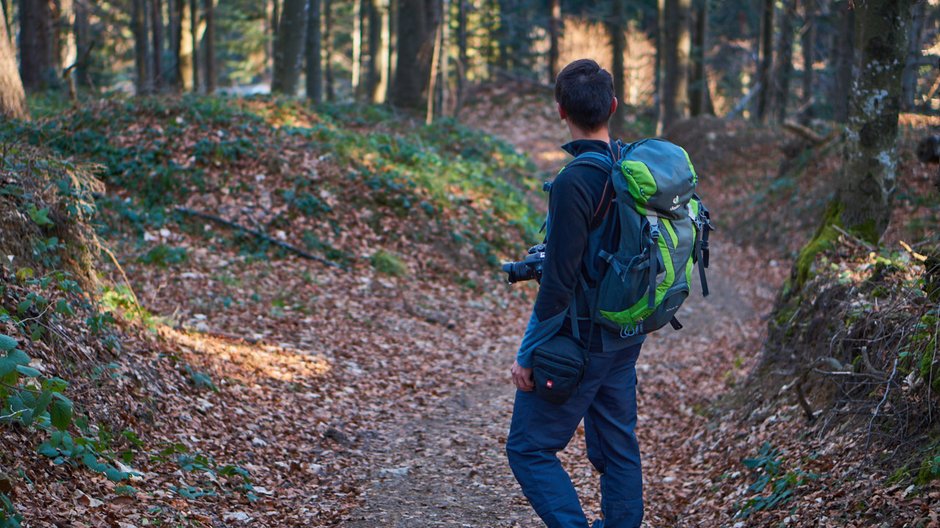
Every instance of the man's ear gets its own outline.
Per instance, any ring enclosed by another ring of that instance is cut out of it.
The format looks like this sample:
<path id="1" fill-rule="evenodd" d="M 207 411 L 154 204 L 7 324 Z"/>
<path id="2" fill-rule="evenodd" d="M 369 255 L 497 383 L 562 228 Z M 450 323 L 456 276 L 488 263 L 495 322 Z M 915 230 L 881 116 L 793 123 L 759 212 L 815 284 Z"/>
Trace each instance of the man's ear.
<path id="1" fill-rule="evenodd" d="M 560 104 L 561 103 L 556 103 L 557 111 L 558 109 L 559 118 L 564 121 L 567 120 L 567 114 L 566 112 Z"/>
<path id="2" fill-rule="evenodd" d="M 612 117 L 615 113 L 618 107 L 618 101 L 616 97 L 614 97 L 611 104 L 610 110 L 610 114 Z"/>

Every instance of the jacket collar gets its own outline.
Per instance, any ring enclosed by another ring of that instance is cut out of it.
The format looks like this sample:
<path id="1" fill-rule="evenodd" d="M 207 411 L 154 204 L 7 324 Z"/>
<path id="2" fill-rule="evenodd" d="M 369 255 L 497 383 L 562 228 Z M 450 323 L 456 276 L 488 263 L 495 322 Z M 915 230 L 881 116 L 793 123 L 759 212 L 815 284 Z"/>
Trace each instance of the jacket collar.
<path id="1" fill-rule="evenodd" d="M 576 157 L 585 152 L 596 152 L 604 154 L 610 154 L 610 145 L 604 141 L 598 140 L 581 139 L 569 142 L 561 146 L 562 149 L 573 156 Z"/>

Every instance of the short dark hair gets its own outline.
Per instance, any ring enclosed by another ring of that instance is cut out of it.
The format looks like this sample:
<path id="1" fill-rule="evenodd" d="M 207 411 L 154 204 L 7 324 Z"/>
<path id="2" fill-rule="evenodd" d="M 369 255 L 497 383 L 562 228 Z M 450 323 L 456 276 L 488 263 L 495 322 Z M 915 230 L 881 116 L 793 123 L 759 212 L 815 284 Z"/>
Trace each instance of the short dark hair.
<path id="1" fill-rule="evenodd" d="M 614 96 L 613 80 L 610 73 L 599 66 L 593 59 L 581 59 L 568 64 L 557 76 L 554 89 L 556 101 L 566 113 L 569 119 L 580 128 L 590 131 L 596 130 L 606 123 L 610 117 L 610 110 Z"/>

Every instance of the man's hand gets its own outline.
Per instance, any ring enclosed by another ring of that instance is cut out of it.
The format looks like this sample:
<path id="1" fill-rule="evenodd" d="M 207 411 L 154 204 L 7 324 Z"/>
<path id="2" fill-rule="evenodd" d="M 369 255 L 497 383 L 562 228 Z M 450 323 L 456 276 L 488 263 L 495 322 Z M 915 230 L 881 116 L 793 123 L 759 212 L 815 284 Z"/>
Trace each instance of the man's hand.
<path id="1" fill-rule="evenodd" d="M 532 373 L 532 369 L 523 367 L 516 360 L 511 369 L 512 379 L 514 384 L 519 390 L 527 392 L 534 390 L 534 386 Z"/>

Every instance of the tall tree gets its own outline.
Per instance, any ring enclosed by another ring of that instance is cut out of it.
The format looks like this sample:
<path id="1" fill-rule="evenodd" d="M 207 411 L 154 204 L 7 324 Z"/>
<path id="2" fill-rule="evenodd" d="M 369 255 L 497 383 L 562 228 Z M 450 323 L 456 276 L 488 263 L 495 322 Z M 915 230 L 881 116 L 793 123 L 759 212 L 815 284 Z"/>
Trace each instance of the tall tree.
<path id="1" fill-rule="evenodd" d="M 306 23 L 306 8 L 307 0 L 285 0 L 283 6 L 278 29 L 275 39 L 274 52 L 274 65 L 271 92 L 276 93 L 293 95 L 296 91 L 300 73 L 299 61 L 304 42 L 304 27 Z"/>
<path id="2" fill-rule="evenodd" d="M 801 40 L 802 55 L 804 66 L 802 80 L 802 104 L 803 110 L 799 118 L 805 122 L 813 117 L 814 70 L 816 43 L 816 11 L 817 7 L 816 0 L 803 0 L 804 19 Z"/>
<path id="3" fill-rule="evenodd" d="M 691 0 L 665 0 L 663 56 L 662 73 L 662 103 L 661 130 L 665 131 L 676 121 L 688 117 L 689 113 L 688 85 L 689 61 L 691 46 L 689 23 Z"/>
<path id="4" fill-rule="evenodd" d="M 787 106 L 789 95 L 790 79 L 792 75 L 793 66 L 792 57 L 794 36 L 793 31 L 794 21 L 796 14 L 796 0 L 783 0 L 783 9 L 780 24 L 777 55 L 775 61 L 774 78 L 772 86 L 773 102 L 775 117 L 778 122 L 782 122 L 786 119 Z"/>
<path id="5" fill-rule="evenodd" d="M 198 93 L 201 85 L 200 76 L 199 44 L 200 38 L 200 17 L 198 0 L 189 0 L 189 9 L 190 15 L 189 19 L 190 25 L 190 39 L 191 51 L 190 55 L 192 91 Z"/>
<path id="6" fill-rule="evenodd" d="M 561 0 L 549 0 L 549 22 L 548 26 L 549 44 L 548 69 L 549 79 L 549 83 L 554 83 L 557 76 L 560 71 L 560 61 L 559 42 L 563 28 L 563 21 L 561 15 Z M 616 4 L 621 0 L 614 0 Z"/>
<path id="7" fill-rule="evenodd" d="M 626 27 L 625 0 L 612 0 L 611 13 L 607 21 L 607 29 L 612 43 L 612 73 L 614 88 L 614 93 L 619 103 L 616 111 L 611 120 L 611 132 L 618 137 L 625 133 L 625 77 L 624 54 L 626 50 Z"/>
<path id="8" fill-rule="evenodd" d="M 91 33 L 90 16 L 90 9 L 87 1 L 83 0 L 78 0 L 74 5 L 75 16 L 74 17 L 74 28 L 76 51 L 76 65 L 72 75 L 78 86 L 90 86 L 90 80 L 89 56 L 93 42 Z"/>
<path id="9" fill-rule="evenodd" d="M 691 66 L 689 86 L 690 111 L 691 115 L 696 116 L 712 112 L 706 70 L 706 61 L 708 14 L 708 0 L 693 0 Z"/>
<path id="10" fill-rule="evenodd" d="M 756 111 L 754 115 L 755 119 L 761 123 L 765 123 L 771 108 L 773 90 L 772 88 L 773 56 L 774 12 L 774 0 L 763 0 L 762 9 L 757 80 Z"/>
<path id="11" fill-rule="evenodd" d="M 153 87 L 152 66 L 148 27 L 148 0 L 133 0 L 132 7 L 132 28 L 134 39 L 136 82 L 136 94 L 145 95 L 152 93 Z"/>
<path id="12" fill-rule="evenodd" d="M 183 70 L 184 68 L 181 56 L 183 47 L 184 37 L 185 0 L 169 0 L 168 7 L 169 15 L 169 32 L 168 30 L 170 64 L 167 74 L 167 80 L 166 85 L 170 87 L 176 92 L 181 92 L 184 86 L 183 81 Z"/>
<path id="13" fill-rule="evenodd" d="M 914 109 L 918 74 L 922 59 L 921 46 L 922 36 L 925 23 L 927 0 L 915 1 L 912 7 L 912 15 L 911 28 L 908 39 L 908 45 L 902 84 L 903 90 L 902 108 L 906 110 Z"/>
<path id="14" fill-rule="evenodd" d="M 370 0 L 369 11 L 369 22 L 368 45 L 370 57 L 367 74 L 369 90 L 369 100 L 374 103 L 384 103 L 386 97 L 388 82 L 388 68 L 387 64 L 389 40 L 389 8 L 387 0 Z"/>
<path id="15" fill-rule="evenodd" d="M 164 27 L 163 20 L 162 0 L 150 0 L 151 11 L 150 16 L 152 41 L 152 54 L 151 58 L 152 62 L 153 81 L 155 91 L 160 91 L 165 83 L 162 62 L 163 64 L 163 31 Z"/>
<path id="16" fill-rule="evenodd" d="M 353 0 L 353 28 L 351 33 L 352 45 L 351 84 L 352 91 L 354 98 L 358 96 L 361 79 L 362 45 L 362 0 Z"/>
<path id="17" fill-rule="evenodd" d="M 19 34 L 20 74 L 25 89 L 30 92 L 44 90 L 54 87 L 57 83 L 57 69 L 58 61 L 54 39 L 54 3 L 50 0 L 20 0 L 19 5 L 20 30 Z"/>
<path id="18" fill-rule="evenodd" d="M 333 32 L 332 15 L 333 11 L 332 6 L 332 0 L 323 0 L 323 34 L 325 62 L 324 73 L 325 91 L 326 101 L 333 101 L 335 98 L 335 90 L 332 63 L 334 49 L 333 42 L 334 37 Z"/>
<path id="19" fill-rule="evenodd" d="M 897 152 L 896 143 L 902 95 L 901 81 L 907 50 L 907 34 L 911 18 L 911 0 L 856 0 L 856 50 L 864 67 L 860 69 L 851 93 L 850 111 L 843 153 L 843 167 L 834 205 L 829 210 L 840 213 L 833 221 L 871 243 L 877 243 L 888 225 L 897 176 Z"/>
<path id="20" fill-rule="evenodd" d="M 205 32 L 203 36 L 205 83 L 205 90 L 208 95 L 215 91 L 217 80 L 217 59 L 215 51 L 215 0 L 204 0 L 203 8 L 205 23 Z"/>
<path id="21" fill-rule="evenodd" d="M 845 96 L 851 89 L 852 81 L 855 75 L 855 47 L 856 11 L 852 0 L 840 0 L 834 4 L 833 8 L 840 26 L 833 36 L 833 42 L 831 48 L 834 54 L 832 61 L 834 72 L 834 80 L 830 97 L 834 120 L 843 124 L 848 120 L 849 108 L 849 98 Z"/>
<path id="22" fill-rule="evenodd" d="M 432 56 L 433 37 L 436 33 L 436 0 L 400 0 L 399 5 L 400 12 L 408 15 L 399 17 L 397 32 L 397 63 L 392 94 L 392 102 L 397 106 L 413 108 L 419 108 L 423 100 L 422 96 L 429 76 L 430 63 Z"/>
<path id="23" fill-rule="evenodd" d="M 321 0 L 309 0 L 307 11 L 307 21 L 305 55 L 306 59 L 306 88 L 307 98 L 315 104 L 321 103 L 323 98 L 322 48 L 321 21 Z"/>
<path id="24" fill-rule="evenodd" d="M 467 22 L 468 0 L 457 0 L 458 5 L 457 22 L 457 38 L 458 58 L 456 66 L 457 72 L 457 90 L 454 114 L 455 118 L 458 115 L 463 105 L 466 91 L 467 78 L 467 71 L 469 67 L 468 54 L 468 31 Z"/>
<path id="25" fill-rule="evenodd" d="M 0 23 L 0 115 L 9 118 L 24 119 L 28 118 L 24 89 L 16 63 L 16 54 L 5 23 Z M 6 6 L 0 6 L 1 14 L 6 18 Z"/>

